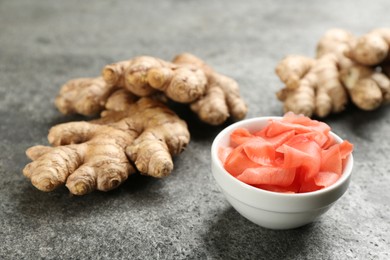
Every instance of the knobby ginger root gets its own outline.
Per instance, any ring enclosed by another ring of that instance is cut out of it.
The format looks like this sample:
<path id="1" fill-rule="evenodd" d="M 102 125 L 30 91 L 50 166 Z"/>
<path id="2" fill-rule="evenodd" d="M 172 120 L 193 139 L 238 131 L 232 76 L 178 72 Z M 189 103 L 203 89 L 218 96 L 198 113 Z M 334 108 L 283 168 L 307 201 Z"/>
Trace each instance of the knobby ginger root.
<path id="1" fill-rule="evenodd" d="M 177 102 L 189 104 L 191 108 L 204 122 L 214 125 L 223 123 L 228 118 L 242 119 L 246 114 L 247 108 L 239 94 L 238 85 L 234 80 L 216 72 L 195 56 L 188 54 L 182 54 L 175 58 L 174 62 L 168 62 L 152 57 L 144 56 L 108 65 L 103 69 L 101 77 L 73 79 L 63 85 L 56 99 L 55 103 L 60 112 L 67 114 L 97 115 L 101 111 L 101 118 L 87 122 L 73 122 L 53 126 L 49 133 L 48 139 L 52 146 L 35 146 L 28 149 L 26 153 L 32 162 L 23 169 L 24 175 L 29 178 L 34 186 L 43 191 L 51 191 L 65 183 L 72 194 L 83 195 L 96 189 L 106 191 L 113 189 L 127 179 L 129 175 L 137 171 L 143 174 L 159 178 L 168 175 L 173 169 L 172 156 L 179 154 L 187 145 L 190 137 L 186 123 L 160 101 L 169 98 Z"/>
<path id="2" fill-rule="evenodd" d="M 377 65 L 381 63 L 389 58 L 390 38 L 390 28 L 378 28 L 356 39 L 350 43 L 350 48 L 346 55 L 350 58 L 361 64 L 366 65 L 373 66 Z"/>
<path id="3" fill-rule="evenodd" d="M 285 112 L 290 111 L 303 114 L 309 116 L 315 115 L 321 117 L 325 117 L 332 113 L 338 113 L 344 110 L 349 99 L 358 107 L 365 110 L 372 110 L 381 105 L 389 102 L 390 88 L 389 78 L 374 67 L 360 65 L 354 60 L 350 59 L 351 47 L 356 40 L 352 34 L 342 29 L 331 29 L 322 36 L 317 46 L 317 54 L 315 59 L 296 55 L 289 55 L 278 64 L 276 68 L 276 73 L 279 77 L 286 85 L 284 89 L 280 90 L 277 94 L 278 99 L 284 102 L 284 108 Z"/>
<path id="4" fill-rule="evenodd" d="M 206 78 L 203 71 L 199 68 L 192 66 L 178 66 L 172 63 L 154 57 L 142 56 L 130 60 L 118 62 L 105 66 L 102 72 L 103 79 L 110 85 L 113 85 L 127 89 L 132 93 L 138 96 L 149 96 L 158 90 L 164 92 L 168 97 L 177 102 L 186 103 L 192 102 L 204 94 L 206 85 Z"/>
<path id="5" fill-rule="evenodd" d="M 116 88 L 112 85 L 107 84 L 101 76 L 96 78 L 80 78 L 71 80 L 66 83 L 62 86 L 59 95 L 55 98 L 55 103 L 60 112 L 64 114 L 72 114 L 76 113 L 88 116 L 97 114 L 103 110 L 108 99 L 110 95 L 114 92 Z"/>
<path id="6" fill-rule="evenodd" d="M 204 95 L 191 104 L 191 108 L 199 117 L 203 121 L 212 125 L 219 125 L 225 122 L 230 116 L 236 120 L 241 120 L 246 116 L 247 110 L 247 106 L 241 97 L 239 91 L 239 87 L 236 81 L 224 75 L 218 73 L 206 64 L 200 59 L 193 55 L 188 53 L 185 53 L 178 55 L 174 58 L 173 63 L 182 66 L 186 66 L 194 65 L 203 70 L 207 78 L 207 83 L 205 95 Z"/>
<path id="7" fill-rule="evenodd" d="M 381 28 L 373 31 L 368 34 L 358 38 L 354 38 L 349 41 L 344 43 L 345 45 L 343 54 L 344 60 L 349 60 L 350 66 L 344 66 L 340 71 L 340 78 L 346 88 L 353 103 L 362 110 L 373 110 L 384 104 L 388 104 L 390 100 L 390 81 L 388 75 L 386 75 L 385 63 L 388 58 L 388 50 L 390 42 L 390 29 L 385 28 Z M 386 42 L 386 47 L 383 48 L 383 42 Z M 379 37 L 383 41 L 376 41 Z"/>
<path id="8" fill-rule="evenodd" d="M 278 99 L 284 102 L 284 108 L 285 112 L 290 111 L 308 116 L 316 115 L 323 118 L 331 113 L 337 113 L 343 111 L 347 102 L 347 94 L 339 79 L 339 73 L 337 63 L 337 57 L 331 54 L 327 54 L 314 60 L 301 56 L 296 55 L 287 57 L 279 63 L 277 70 L 279 74 L 284 73 L 292 73 L 288 68 L 281 71 L 280 67 L 282 67 L 289 63 L 294 63 L 298 68 L 307 67 L 310 62 L 310 70 L 301 77 L 295 87 L 293 88 L 287 86 L 278 92 L 277 95 Z M 291 71 L 294 71 L 295 67 L 292 67 Z"/>
<path id="9" fill-rule="evenodd" d="M 125 88 L 136 95 L 143 96 L 150 95 L 156 92 L 156 90 L 164 92 L 167 97 L 175 101 L 182 103 L 190 103 L 190 107 L 199 117 L 203 121 L 212 125 L 219 125 L 225 122 L 230 116 L 237 120 L 244 118 L 247 112 L 247 107 L 240 96 L 237 82 L 230 78 L 216 72 L 200 59 L 188 53 L 184 53 L 175 57 L 173 62 L 168 62 L 152 57 L 144 56 L 108 65 L 103 70 L 102 75 L 107 84 L 114 85 Z"/>
<path id="10" fill-rule="evenodd" d="M 364 110 L 372 110 L 377 108 L 383 104 L 386 104 L 390 102 L 390 81 L 388 77 L 384 74 L 380 72 L 374 70 L 373 68 L 361 65 L 356 65 L 346 70 L 341 73 L 341 77 L 342 81 L 345 85 L 349 92 L 352 100 L 355 105 Z"/>
<path id="11" fill-rule="evenodd" d="M 280 62 L 279 62 L 275 70 L 276 74 L 278 75 L 282 82 L 285 82 L 286 88 L 291 90 L 296 89 L 299 87 L 301 79 L 310 71 L 314 64 L 315 60 L 311 58 L 297 55 L 289 55 Z"/>
<path id="12" fill-rule="evenodd" d="M 236 120 L 243 119 L 247 112 L 247 106 L 240 96 L 238 85 L 236 81 L 215 71 L 198 58 L 188 53 L 178 55 L 172 62 L 167 62 L 157 58 L 146 56 L 137 57 L 131 60 L 118 62 L 105 66 L 102 72 L 102 78 L 92 79 L 79 79 L 65 84 L 57 98 L 56 104 L 59 110 L 64 113 L 80 113 L 86 115 L 90 115 L 102 108 L 107 100 L 107 94 L 118 88 L 122 88 L 138 96 L 152 96 L 164 94 L 168 98 L 176 102 L 188 104 L 201 120 L 212 125 L 219 125 L 223 123 L 230 117 Z M 90 83 L 99 81 L 100 92 L 93 89 L 94 85 Z M 94 109 L 81 109 L 79 103 L 86 104 Z M 68 88 L 68 84 L 74 86 L 76 81 L 81 87 Z"/>
<path id="13" fill-rule="evenodd" d="M 283 59 L 278 65 L 276 69 L 276 72 L 286 85 L 286 87 L 276 93 L 278 99 L 284 102 L 284 112 L 291 111 L 297 114 L 303 114 L 310 117 L 314 112 L 315 108 L 315 91 L 312 81 L 316 81 L 312 78 L 315 74 L 309 74 L 308 77 L 303 77 L 308 71 L 305 67 L 312 67 L 314 60 L 306 57 L 295 55 L 291 55 Z M 289 79 L 291 75 L 292 80 Z"/>
<path id="14" fill-rule="evenodd" d="M 345 52 L 346 56 L 357 63 L 357 65 L 349 68 L 349 69 L 342 72 L 341 78 L 350 93 L 352 101 L 360 108 L 366 110 L 372 110 L 377 108 L 383 104 L 388 104 L 390 101 L 390 83 L 388 70 L 390 41 L 390 28 L 378 28 L 362 36 L 355 39 L 349 43 L 349 49 Z"/>
<path id="15" fill-rule="evenodd" d="M 35 146 L 28 149 L 26 153 L 33 161 L 24 168 L 23 172 L 25 176 L 29 178 L 34 186 L 43 191 L 51 191 L 65 183 L 71 193 L 77 195 L 82 195 L 95 190 L 107 191 L 115 188 L 127 179 L 129 175 L 137 171 L 143 174 L 159 178 L 169 175 L 173 168 L 172 157 L 180 153 L 188 144 L 190 136 L 185 122 L 179 118 L 163 104 L 149 98 L 140 98 L 139 100 L 124 90 L 118 90 L 108 99 L 107 106 L 113 108 L 103 112 L 101 118 L 90 122 L 71 122 L 55 126 L 49 131 L 48 139 L 52 146 Z"/>

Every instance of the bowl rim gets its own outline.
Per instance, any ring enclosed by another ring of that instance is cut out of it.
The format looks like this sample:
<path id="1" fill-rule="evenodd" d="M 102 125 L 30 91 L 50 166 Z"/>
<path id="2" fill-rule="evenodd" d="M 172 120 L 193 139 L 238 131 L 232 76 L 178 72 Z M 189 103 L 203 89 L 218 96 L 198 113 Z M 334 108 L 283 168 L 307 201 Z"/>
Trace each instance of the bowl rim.
<path id="1" fill-rule="evenodd" d="M 261 117 L 255 117 L 242 120 L 234 123 L 230 125 L 225 128 L 215 137 L 211 147 L 211 157 L 213 165 L 217 167 L 217 169 L 224 173 L 223 175 L 227 178 L 244 188 L 262 194 L 276 197 L 287 198 L 305 198 L 322 195 L 331 191 L 340 188 L 347 181 L 348 181 L 352 173 L 353 163 L 353 157 L 352 153 L 348 156 L 342 173 L 340 178 L 333 184 L 325 188 L 318 190 L 310 192 L 300 193 L 286 193 L 270 191 L 255 187 L 251 185 L 245 183 L 239 180 L 226 171 L 218 157 L 218 152 L 219 144 L 224 137 L 229 134 L 235 129 L 240 127 L 244 127 L 244 125 L 250 125 L 256 122 L 262 121 L 275 120 L 280 120 L 284 117 L 280 116 L 265 116 Z M 338 135 L 331 131 L 330 133 L 336 140 L 339 143 L 343 141 Z"/>

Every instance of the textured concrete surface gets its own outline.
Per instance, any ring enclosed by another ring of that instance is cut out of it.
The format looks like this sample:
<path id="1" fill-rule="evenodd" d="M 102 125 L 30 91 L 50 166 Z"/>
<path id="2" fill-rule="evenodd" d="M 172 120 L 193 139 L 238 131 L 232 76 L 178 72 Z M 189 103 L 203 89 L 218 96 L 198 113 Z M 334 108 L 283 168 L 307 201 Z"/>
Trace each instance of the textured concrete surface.
<path id="1" fill-rule="evenodd" d="M 224 199 L 210 173 L 209 151 L 212 140 L 221 128 L 202 125 L 184 110 L 179 113 L 189 121 L 192 140 L 187 150 L 175 160 L 175 170 L 169 178 L 158 180 L 135 175 L 117 190 L 107 193 L 95 192 L 85 197 L 71 197 L 65 187 L 48 194 L 35 189 L 20 172 L 28 160 L 24 154 L 25 149 L 36 144 L 47 144 L 46 136 L 49 128 L 56 123 L 82 119 L 79 117 L 63 117 L 54 107 L 53 100 L 62 83 L 74 77 L 97 75 L 102 67 L 107 63 L 144 54 L 170 59 L 176 54 L 187 51 L 202 57 L 219 71 L 233 77 L 240 83 L 243 96 L 249 104 L 249 117 L 282 114 L 282 107 L 273 94 L 282 86 L 273 71 L 278 60 L 290 53 L 313 55 L 316 42 L 323 32 L 332 27 L 342 27 L 360 35 L 375 27 L 389 25 L 390 1 L 284 1 L 193 1 L 54 1 L 2 0 L 0 4 L 0 259 L 206 259 L 390 259 L 390 194 L 389 142 L 390 106 L 370 113 L 350 108 L 345 113 L 325 119 L 339 135 L 355 144 L 355 164 L 352 183 L 348 192 L 327 214 L 313 224 L 291 231 L 274 231 L 261 228 L 241 217 Z"/>

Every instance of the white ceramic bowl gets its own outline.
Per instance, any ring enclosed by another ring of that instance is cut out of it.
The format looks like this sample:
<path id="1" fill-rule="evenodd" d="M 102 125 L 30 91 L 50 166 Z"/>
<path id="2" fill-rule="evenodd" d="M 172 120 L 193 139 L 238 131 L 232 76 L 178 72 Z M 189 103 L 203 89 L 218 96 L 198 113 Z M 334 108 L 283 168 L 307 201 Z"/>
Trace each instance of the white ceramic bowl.
<path id="1" fill-rule="evenodd" d="M 324 189 L 312 192 L 295 194 L 278 193 L 260 189 L 241 182 L 226 171 L 218 157 L 218 148 L 221 146 L 228 146 L 230 133 L 237 128 L 243 127 L 247 129 L 251 132 L 259 131 L 266 125 L 269 119 L 281 120 L 281 117 L 260 117 L 240 121 L 229 126 L 223 130 L 218 134 L 213 142 L 211 150 L 212 164 L 212 173 L 216 181 L 229 203 L 243 216 L 249 220 L 263 227 L 273 229 L 290 229 L 299 227 L 312 222 L 327 211 L 346 191 L 349 185 L 353 163 L 353 158 L 352 154 L 347 158 L 342 175 L 336 183 Z M 338 142 L 342 142 L 341 138 L 332 132 L 332 134 Z"/>

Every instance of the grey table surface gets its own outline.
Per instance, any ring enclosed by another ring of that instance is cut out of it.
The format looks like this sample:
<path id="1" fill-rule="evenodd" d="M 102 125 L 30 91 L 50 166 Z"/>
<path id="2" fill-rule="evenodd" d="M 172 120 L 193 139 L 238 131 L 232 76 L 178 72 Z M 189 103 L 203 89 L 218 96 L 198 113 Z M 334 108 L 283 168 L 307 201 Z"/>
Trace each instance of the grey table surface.
<path id="1" fill-rule="evenodd" d="M 39 192 L 22 174 L 22 168 L 29 162 L 24 151 L 33 144 L 48 144 L 46 137 L 49 128 L 57 123 L 85 119 L 79 116 L 63 116 L 55 108 L 53 101 L 61 85 L 71 78 L 98 75 L 105 64 L 145 54 L 169 60 L 177 54 L 186 51 L 200 56 L 220 72 L 235 78 L 240 83 L 242 96 L 249 105 L 248 118 L 258 116 L 282 115 L 282 105 L 275 97 L 275 92 L 283 86 L 273 72 L 275 65 L 284 55 L 293 53 L 313 56 L 318 38 L 329 28 L 340 27 L 359 35 L 377 27 L 389 25 L 390 1 L 376 1 L 181 1 L 175 0 L 161 1 L 55 1 L 1 0 L 0 5 L 0 259 L 347 259 L 390 259 L 390 183 L 389 152 L 390 106 L 371 112 L 363 112 L 351 107 L 343 113 L 324 119 L 339 135 L 355 144 L 355 164 L 350 189 L 327 214 L 312 224 L 293 230 L 277 231 L 261 228 L 241 217 L 225 200 L 210 173 L 210 146 L 213 139 L 222 128 L 204 125 L 188 112 L 178 111 L 189 123 L 192 139 L 186 151 L 175 159 L 175 168 L 170 177 L 161 180 L 135 175 L 117 189 L 107 193 L 97 192 L 81 197 L 70 196 L 65 187 L 50 193 Z"/>

